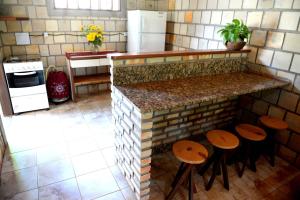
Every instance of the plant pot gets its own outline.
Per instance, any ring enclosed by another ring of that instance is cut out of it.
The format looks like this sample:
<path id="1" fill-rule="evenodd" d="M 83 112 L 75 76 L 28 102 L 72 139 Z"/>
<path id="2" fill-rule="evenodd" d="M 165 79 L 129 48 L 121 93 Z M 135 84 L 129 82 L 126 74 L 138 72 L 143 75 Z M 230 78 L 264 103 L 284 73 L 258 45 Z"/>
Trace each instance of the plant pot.
<path id="1" fill-rule="evenodd" d="M 225 45 L 228 50 L 235 51 L 241 50 L 246 44 L 246 42 L 242 41 L 238 41 L 240 42 L 226 42 Z"/>

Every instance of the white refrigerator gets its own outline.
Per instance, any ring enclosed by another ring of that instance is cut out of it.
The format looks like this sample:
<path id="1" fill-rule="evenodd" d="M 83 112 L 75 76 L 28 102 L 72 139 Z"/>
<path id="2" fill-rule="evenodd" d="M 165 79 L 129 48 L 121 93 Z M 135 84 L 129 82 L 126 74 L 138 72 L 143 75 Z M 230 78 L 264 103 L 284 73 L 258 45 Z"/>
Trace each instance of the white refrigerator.
<path id="1" fill-rule="evenodd" d="M 165 49 L 166 26 L 167 12 L 155 11 L 137 10 L 128 11 L 128 30 L 127 47 L 127 51 L 130 53 L 147 52 L 164 51 Z"/>

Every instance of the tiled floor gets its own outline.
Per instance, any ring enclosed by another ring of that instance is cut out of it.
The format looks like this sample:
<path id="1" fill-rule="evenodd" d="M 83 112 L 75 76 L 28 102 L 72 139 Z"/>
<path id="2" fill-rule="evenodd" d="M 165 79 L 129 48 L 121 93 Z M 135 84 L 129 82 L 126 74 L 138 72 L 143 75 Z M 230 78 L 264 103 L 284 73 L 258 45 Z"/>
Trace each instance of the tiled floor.
<path id="1" fill-rule="evenodd" d="M 113 146 L 114 139 L 111 122 L 110 94 L 106 93 L 101 95 L 85 97 L 81 97 L 77 103 L 70 102 L 53 107 L 48 111 L 40 111 L 23 114 L 5 119 L 9 149 L 6 153 L 2 173 L 2 179 L 0 189 L 0 199 L 29 200 L 43 199 L 62 200 L 90 199 L 105 200 L 134 200 L 134 197 L 118 168 L 114 163 Z M 258 163 L 258 172 L 254 173 L 247 170 L 242 178 L 238 178 L 232 167 L 229 167 L 231 188 L 229 192 L 223 189 L 219 177 L 209 192 L 204 191 L 202 179 L 197 176 L 197 192 L 194 199 L 290 199 L 290 190 L 294 177 L 299 176 L 299 171 L 278 158 L 275 168 L 270 167 L 262 158 Z M 164 155 L 157 155 L 153 160 L 151 191 L 151 200 L 163 200 L 168 191 L 178 164 L 170 152 Z M 186 190 L 182 187 L 175 199 L 186 199 Z"/>
<path id="2" fill-rule="evenodd" d="M 68 199 L 72 200 L 79 199 L 97 199 L 101 200 L 108 199 L 133 199 L 132 195 L 125 180 L 114 162 L 113 148 L 114 138 L 111 123 L 110 93 L 104 94 L 95 96 L 83 97 L 76 103 L 69 102 L 58 106 L 52 106 L 49 111 L 42 111 L 27 113 L 5 119 L 7 139 L 9 144 L 9 149 L 6 153 L 2 171 L 2 178 L 0 190 L 0 199 L 16 199 L 20 200 L 51 199 L 55 200 L 62 199 Z"/>

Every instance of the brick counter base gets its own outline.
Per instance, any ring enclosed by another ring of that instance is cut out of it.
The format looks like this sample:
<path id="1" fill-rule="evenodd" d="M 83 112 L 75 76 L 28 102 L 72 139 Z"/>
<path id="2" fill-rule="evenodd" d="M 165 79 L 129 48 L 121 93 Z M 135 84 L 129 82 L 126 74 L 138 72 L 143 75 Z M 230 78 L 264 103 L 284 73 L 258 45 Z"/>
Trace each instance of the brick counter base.
<path id="1" fill-rule="evenodd" d="M 186 138 L 203 133 L 209 130 L 223 126 L 232 122 L 237 113 L 237 97 L 206 102 L 159 111 L 144 113 L 140 113 L 139 109 L 124 96 L 112 85 L 112 108 L 114 127 L 115 138 L 116 156 L 118 165 L 130 186 L 136 195 L 137 199 L 149 199 L 150 189 L 150 183 L 151 157 L 153 148 L 163 145 L 169 144 L 181 139 Z"/>

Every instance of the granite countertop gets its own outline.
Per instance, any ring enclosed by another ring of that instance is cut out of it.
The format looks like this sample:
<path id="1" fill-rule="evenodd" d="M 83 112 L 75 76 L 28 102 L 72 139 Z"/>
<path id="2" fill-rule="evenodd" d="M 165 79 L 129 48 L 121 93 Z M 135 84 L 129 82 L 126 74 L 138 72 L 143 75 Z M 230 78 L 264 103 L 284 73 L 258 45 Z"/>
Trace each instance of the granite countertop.
<path id="1" fill-rule="evenodd" d="M 122 93 L 134 104 L 139 108 L 141 112 L 147 112 L 168 109 L 180 106 L 193 104 L 225 97 L 230 97 L 259 91 L 269 89 L 285 86 L 288 82 L 251 73 L 240 72 L 234 73 L 216 75 L 200 76 L 181 79 L 133 84 L 122 86 L 115 86 Z"/>

